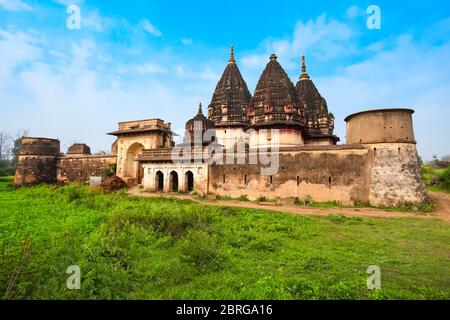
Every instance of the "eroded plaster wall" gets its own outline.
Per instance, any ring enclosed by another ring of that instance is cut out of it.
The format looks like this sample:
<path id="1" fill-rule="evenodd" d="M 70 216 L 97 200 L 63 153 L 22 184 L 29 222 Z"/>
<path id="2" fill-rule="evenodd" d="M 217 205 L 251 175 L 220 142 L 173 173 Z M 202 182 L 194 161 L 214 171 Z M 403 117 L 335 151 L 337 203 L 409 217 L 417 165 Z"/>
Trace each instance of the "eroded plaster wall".
<path id="1" fill-rule="evenodd" d="M 349 147 L 333 147 L 306 148 L 296 151 L 283 151 L 279 153 L 279 159 L 278 172 L 267 176 L 261 176 L 261 163 L 255 164 L 235 165 L 231 164 L 219 165 L 211 165 L 210 170 L 210 181 L 209 192 L 219 195 L 237 197 L 244 195 L 253 200 L 261 197 L 270 198 L 280 197 L 284 198 L 295 197 L 302 199 L 309 196 L 316 201 L 338 201 L 342 203 L 351 203 L 355 201 L 367 201 L 369 192 L 371 155 L 368 149 L 361 146 Z"/>
<path id="2" fill-rule="evenodd" d="M 91 176 L 99 176 L 104 168 L 116 163 L 116 156 L 112 155 L 113 156 L 71 156 L 59 157 L 57 160 L 57 168 L 56 172 L 57 182 L 60 183 L 76 182 L 83 183 L 87 182 Z"/>

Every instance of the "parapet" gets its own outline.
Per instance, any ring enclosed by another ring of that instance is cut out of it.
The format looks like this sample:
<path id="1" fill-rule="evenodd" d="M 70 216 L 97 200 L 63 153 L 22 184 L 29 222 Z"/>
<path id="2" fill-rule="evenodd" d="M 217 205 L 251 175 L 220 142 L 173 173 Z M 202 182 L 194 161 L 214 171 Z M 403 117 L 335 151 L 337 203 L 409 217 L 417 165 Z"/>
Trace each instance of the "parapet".
<path id="1" fill-rule="evenodd" d="M 386 109 L 370 110 L 356 113 L 349 116 L 344 120 L 347 122 L 347 135 L 346 144 L 367 144 L 390 143 L 409 143 L 416 144 L 414 133 L 412 116 L 415 110 L 407 109 L 397 108 L 395 109 Z"/>
<path id="2" fill-rule="evenodd" d="M 60 155 L 60 141 L 56 139 L 45 138 L 27 137 L 23 137 L 21 141 L 21 148 L 19 152 L 19 156 L 55 156 L 55 157 Z"/>

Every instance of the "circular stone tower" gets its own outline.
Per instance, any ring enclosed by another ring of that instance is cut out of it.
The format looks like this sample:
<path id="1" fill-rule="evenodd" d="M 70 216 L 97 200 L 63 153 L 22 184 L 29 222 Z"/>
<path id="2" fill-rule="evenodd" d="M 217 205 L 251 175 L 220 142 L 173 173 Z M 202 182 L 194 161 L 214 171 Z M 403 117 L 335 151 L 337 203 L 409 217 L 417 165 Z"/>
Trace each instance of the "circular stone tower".
<path id="1" fill-rule="evenodd" d="M 44 183 L 56 183 L 56 176 L 57 158 L 60 154 L 60 140 L 45 138 L 23 137 L 21 141 L 21 148 L 19 153 L 14 183 L 15 186 L 34 185 Z"/>
<path id="2" fill-rule="evenodd" d="M 401 205 L 406 203 L 419 204 L 426 201 L 426 193 L 420 172 L 420 168 L 414 133 L 412 116 L 415 112 L 410 109 L 381 109 L 360 112 L 349 116 L 345 120 L 347 124 L 347 144 L 362 144 L 369 149 L 368 166 L 370 170 L 369 195 L 368 199 L 371 204 L 394 206 Z"/>

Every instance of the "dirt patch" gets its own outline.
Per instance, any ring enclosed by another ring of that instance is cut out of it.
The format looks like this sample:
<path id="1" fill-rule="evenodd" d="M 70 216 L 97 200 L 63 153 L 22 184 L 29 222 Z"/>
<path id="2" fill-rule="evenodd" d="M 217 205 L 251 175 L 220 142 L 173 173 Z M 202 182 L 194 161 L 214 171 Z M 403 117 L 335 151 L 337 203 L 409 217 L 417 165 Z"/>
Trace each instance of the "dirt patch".
<path id="1" fill-rule="evenodd" d="M 431 199 L 436 208 L 436 215 L 440 218 L 448 222 L 450 222 L 450 194 L 441 192 L 429 192 L 429 196 Z"/>
<path id="2" fill-rule="evenodd" d="M 438 218 L 450 223 L 450 194 L 430 192 L 430 196 L 436 207 L 436 211 L 428 215 L 418 212 L 391 212 L 373 208 L 342 208 L 336 207 L 327 209 L 287 205 L 283 206 L 261 206 L 260 204 L 246 201 L 239 201 L 235 200 L 229 201 L 213 201 L 205 199 L 201 199 L 185 194 L 180 194 L 174 193 L 170 194 L 158 193 L 152 193 L 144 192 L 138 188 L 129 189 L 129 194 L 134 196 L 153 197 L 175 197 L 179 199 L 188 199 L 206 205 L 228 207 L 234 207 L 258 209 L 263 209 L 268 211 L 281 212 L 295 214 L 305 215 L 324 216 L 333 214 L 354 217 L 368 217 L 391 218 L 405 218 L 409 217 L 420 218 Z"/>
<path id="3" fill-rule="evenodd" d="M 109 193 L 117 191 L 124 189 L 128 187 L 127 183 L 120 178 L 116 176 L 109 178 L 97 187 L 99 188 L 104 192 Z"/>

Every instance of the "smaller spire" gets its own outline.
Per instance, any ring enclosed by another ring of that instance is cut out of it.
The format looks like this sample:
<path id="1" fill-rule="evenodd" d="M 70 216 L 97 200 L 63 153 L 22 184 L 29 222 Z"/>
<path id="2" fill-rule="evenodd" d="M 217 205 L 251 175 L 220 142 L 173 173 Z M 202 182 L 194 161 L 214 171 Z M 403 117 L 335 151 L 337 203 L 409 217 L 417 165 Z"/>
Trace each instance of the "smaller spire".
<path id="1" fill-rule="evenodd" d="M 235 62 L 234 51 L 234 47 L 232 44 L 230 51 L 230 56 L 229 63 L 235 63 L 236 61 Z"/>
<path id="2" fill-rule="evenodd" d="M 310 78 L 307 72 L 306 64 L 305 60 L 305 56 L 303 53 L 302 58 L 302 73 L 300 77 L 300 80 L 309 80 Z"/>
<path id="3" fill-rule="evenodd" d="M 200 101 L 199 105 L 198 114 L 203 114 L 202 108 L 202 104 Z"/>

